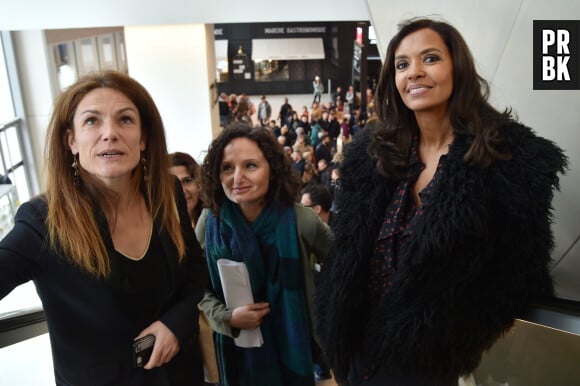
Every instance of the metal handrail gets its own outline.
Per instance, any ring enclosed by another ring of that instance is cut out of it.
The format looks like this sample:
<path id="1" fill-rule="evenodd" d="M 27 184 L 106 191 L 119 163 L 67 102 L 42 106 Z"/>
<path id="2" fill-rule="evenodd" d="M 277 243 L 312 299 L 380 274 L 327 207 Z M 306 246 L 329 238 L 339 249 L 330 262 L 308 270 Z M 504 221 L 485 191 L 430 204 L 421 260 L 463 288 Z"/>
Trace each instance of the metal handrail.
<path id="1" fill-rule="evenodd" d="M 4 123 L 0 123 L 0 132 L 1 132 L 11 127 L 18 127 L 21 121 L 21 118 L 16 118 L 11 121 L 9 121 Z"/>
<path id="2" fill-rule="evenodd" d="M 0 349 L 7 346 L 23 341 L 48 332 L 45 313 L 41 306 L 7 312 L 0 315 Z"/>

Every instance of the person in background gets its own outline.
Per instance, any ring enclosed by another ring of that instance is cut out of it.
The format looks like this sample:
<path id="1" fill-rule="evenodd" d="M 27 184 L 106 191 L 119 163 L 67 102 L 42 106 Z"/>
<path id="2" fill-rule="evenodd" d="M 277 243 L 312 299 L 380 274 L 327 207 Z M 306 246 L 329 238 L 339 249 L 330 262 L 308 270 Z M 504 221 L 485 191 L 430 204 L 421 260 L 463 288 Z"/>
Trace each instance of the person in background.
<path id="1" fill-rule="evenodd" d="M 308 149 L 310 150 L 305 151 L 303 154 L 303 158 L 305 161 L 306 162 L 314 162 L 314 158 L 312 148 L 312 146 L 309 146 Z"/>
<path id="2" fill-rule="evenodd" d="M 229 103 L 228 103 L 230 110 L 230 121 L 231 121 L 236 118 L 237 114 L 238 104 L 238 98 L 237 94 L 230 94 L 229 97 Z"/>
<path id="3" fill-rule="evenodd" d="M 323 112 L 320 119 L 319 118 L 318 122 L 321 127 L 321 130 L 325 132 L 329 131 L 328 130 L 329 118 L 329 112 L 327 111 L 323 111 Z"/>
<path id="4" fill-rule="evenodd" d="M 329 122 L 327 130 L 328 134 L 329 138 L 330 137 L 333 150 L 336 151 L 337 149 L 337 141 L 338 137 L 341 135 L 341 124 L 339 120 L 338 120 L 335 112 L 331 112 L 329 115 Z"/>
<path id="5" fill-rule="evenodd" d="M 337 208 L 336 207 L 336 202 L 335 197 L 337 197 L 339 193 L 340 187 L 340 171 L 339 164 L 335 164 L 331 172 L 330 191 L 332 198 L 331 211 L 335 213 L 336 213 Z"/>
<path id="6" fill-rule="evenodd" d="M 287 145 L 282 147 L 284 152 L 291 161 L 292 158 L 292 154 L 293 150 L 291 146 L 287 146 Z"/>
<path id="7" fill-rule="evenodd" d="M 276 138 L 278 138 L 278 142 L 282 144 L 283 145 L 289 144 L 288 134 L 289 130 L 287 126 L 282 126 L 280 129 L 280 135 Z M 284 142 L 281 142 L 279 137 L 281 136 L 284 137 Z"/>
<path id="8" fill-rule="evenodd" d="M 319 184 L 315 185 L 310 185 L 301 190 L 301 199 L 300 201 L 303 206 L 312 208 L 322 220 L 322 221 L 331 226 L 334 219 L 334 214 L 331 210 L 332 202 L 332 196 L 330 191 L 323 184 Z"/>
<path id="9" fill-rule="evenodd" d="M 245 98 L 248 105 L 249 123 L 252 124 L 253 124 L 253 117 L 255 113 L 257 116 L 257 110 L 256 106 L 249 96 L 245 94 L 243 94 L 241 95 Z"/>
<path id="10" fill-rule="evenodd" d="M 0 300 L 19 285 L 33 279 L 44 308 L 51 344 L 56 385 L 202 385 L 203 375 L 197 340 L 198 312 L 194 305 L 200 301 L 206 284 L 207 271 L 185 207 L 185 200 L 175 178 L 168 173 L 169 166 L 164 129 L 160 115 L 151 97 L 142 85 L 120 72 L 101 72 L 82 77 L 58 96 L 49 125 L 46 150 L 48 175 L 46 192 L 21 205 L 16 214 L 14 227 L 0 243 Z M 151 357 L 140 362 L 134 358 L 134 341 L 151 334 L 155 339 Z"/>
<path id="11" fill-rule="evenodd" d="M 294 149 L 292 153 L 292 167 L 299 175 L 301 179 L 304 172 L 305 162 L 303 158 L 302 151 L 299 149 Z"/>
<path id="12" fill-rule="evenodd" d="M 277 125 L 275 120 L 270 120 L 267 130 L 276 138 L 281 135 L 281 130 L 280 126 Z"/>
<path id="13" fill-rule="evenodd" d="M 301 120 L 296 111 L 292 111 L 291 116 L 291 117 L 289 120 L 290 124 L 287 126 L 290 128 L 296 129 L 298 127 L 299 123 Z M 282 125 L 281 127 L 283 127 Z"/>
<path id="14" fill-rule="evenodd" d="M 297 138 L 296 130 L 294 128 L 286 126 L 282 126 L 281 129 L 281 135 L 286 137 L 286 145 L 291 146 L 293 146 Z M 299 127 L 295 128 L 298 129 L 298 128 Z"/>
<path id="15" fill-rule="evenodd" d="M 220 93 L 219 105 L 220 125 L 223 127 L 228 124 L 231 119 L 231 113 L 228 101 L 228 95 L 224 92 Z"/>
<path id="16" fill-rule="evenodd" d="M 177 152 L 169 154 L 170 166 L 170 173 L 179 179 L 187 205 L 187 211 L 191 220 L 192 227 L 194 230 L 203 209 L 203 204 L 200 196 L 201 168 L 200 166 L 191 155 L 181 152 Z M 212 331 L 206 316 L 200 308 L 199 327 L 200 325 L 199 340 L 203 358 L 205 386 L 216 385 L 219 379 Z"/>
<path id="17" fill-rule="evenodd" d="M 346 149 L 340 170 L 334 250 L 322 271 L 317 303 L 318 324 L 330 363 L 339 381 L 347 380 L 350 386 L 427 385 L 456 386 L 459 377 L 474 371 L 484 351 L 508 330 L 530 303 L 553 295 L 549 267 L 553 238 L 550 228 L 553 190 L 558 187 L 558 173 L 564 172 L 567 162 L 562 150 L 512 118 L 510 110 L 499 112 L 487 102 L 488 85 L 477 73 L 472 55 L 459 32 L 448 23 L 429 19 L 414 19 L 405 22 L 389 43 L 376 94 L 378 120 L 367 126 Z"/>
<path id="18" fill-rule="evenodd" d="M 331 113 L 336 113 L 336 108 L 335 104 L 331 101 L 329 101 L 327 107 L 327 112 L 328 110 L 329 114 Z"/>
<path id="19" fill-rule="evenodd" d="M 259 124 L 262 126 L 264 126 L 268 125 L 270 118 L 272 114 L 272 109 L 265 95 L 261 97 L 261 101 L 258 106 L 257 112 Z"/>
<path id="20" fill-rule="evenodd" d="M 333 155 L 331 163 L 333 170 L 338 168 L 342 162 L 344 158 L 344 153 L 342 152 L 338 152 Z"/>
<path id="21" fill-rule="evenodd" d="M 371 88 L 367 88 L 366 90 L 366 94 L 367 106 L 373 104 L 373 90 Z"/>
<path id="22" fill-rule="evenodd" d="M 309 259 L 312 254 L 323 260 L 327 254 L 331 239 L 330 230 L 313 211 L 295 203 L 300 186 L 298 174 L 293 172 L 290 160 L 282 149 L 266 131 L 238 124 L 232 124 L 213 141 L 203 164 L 202 187 L 210 209 L 205 222 L 198 225 L 195 232 L 204 245 L 211 278 L 211 289 L 207 290 L 201 305 L 216 332 L 216 347 L 220 373 L 220 381 L 223 386 L 237 385 L 270 386 L 314 385 L 313 360 L 319 352 L 312 328 L 314 278 Z M 231 309 L 226 304 L 217 266 L 217 259 L 228 259 L 245 263 L 248 271 L 254 303 Z M 237 337 L 242 329 L 254 329 L 258 327 L 261 331 L 263 343 L 260 347 L 244 348 L 236 346 L 233 338 Z"/>
<path id="23" fill-rule="evenodd" d="M 290 149 L 290 155 L 292 151 L 292 148 L 293 147 L 285 145 L 287 144 L 287 138 L 285 135 L 281 135 L 277 137 L 277 143 L 284 147 L 284 148 L 287 147 Z"/>
<path id="24" fill-rule="evenodd" d="M 298 131 L 301 127 L 302 129 L 303 134 L 309 137 L 311 133 L 311 126 L 306 115 L 302 115 L 301 118 L 301 119 L 297 126 L 295 130 Z"/>
<path id="25" fill-rule="evenodd" d="M 324 86 L 321 81 L 320 76 L 316 75 L 312 83 L 313 89 L 313 105 L 315 101 L 316 102 L 320 103 L 322 94 L 324 91 Z"/>
<path id="26" fill-rule="evenodd" d="M 345 95 L 345 99 L 348 106 L 348 112 L 351 116 L 354 114 L 355 106 L 355 102 L 356 96 L 353 85 L 349 85 L 348 89 Z"/>
<path id="27" fill-rule="evenodd" d="M 324 158 L 327 164 L 330 164 L 332 160 L 332 143 L 330 137 L 326 134 L 322 134 L 320 139 L 320 143 L 316 146 L 314 155 L 316 160 L 319 161 Z"/>
<path id="28" fill-rule="evenodd" d="M 279 113 L 277 118 L 278 118 L 280 122 L 280 126 L 287 125 L 288 127 L 291 123 L 291 119 L 292 113 L 293 110 L 292 107 L 289 103 L 288 97 L 284 97 L 284 103 L 281 105 Z"/>
<path id="29" fill-rule="evenodd" d="M 332 168 L 325 158 L 322 158 L 318 160 L 317 165 L 318 175 L 320 180 L 320 184 L 321 184 L 330 190 L 331 188 L 331 174 Z"/>
<path id="30" fill-rule="evenodd" d="M 310 137 L 309 139 L 310 145 L 314 148 L 316 148 L 320 142 L 320 139 L 322 131 L 320 124 L 319 125 L 318 120 L 316 123 L 315 121 L 311 127 Z"/>
<path id="31" fill-rule="evenodd" d="M 318 102 L 314 102 L 311 108 L 310 113 L 310 117 L 309 121 L 307 118 L 307 122 L 312 123 L 316 122 L 321 119 L 323 111 L 323 110 Z"/>
<path id="32" fill-rule="evenodd" d="M 306 120 L 306 122 L 309 122 L 310 118 L 309 117 L 309 111 L 307 106 L 303 106 L 302 109 L 302 111 L 300 115 L 300 120 L 303 121 L 304 121 L 304 117 Z"/>
<path id="33" fill-rule="evenodd" d="M 188 213 L 191 219 L 192 226 L 194 229 L 203 207 L 202 201 L 200 198 L 200 190 L 201 168 L 192 156 L 186 153 L 176 152 L 169 155 L 170 161 L 170 173 L 177 177 L 180 181 L 187 204 Z"/>
<path id="34" fill-rule="evenodd" d="M 320 218 L 323 222 L 331 226 L 335 216 L 331 210 L 332 200 L 331 194 L 325 186 L 320 184 L 307 184 L 301 191 L 300 203 L 305 207 L 311 208 Z M 315 380 L 320 381 L 332 378 L 331 371 L 322 355 L 314 367 Z M 317 281 L 321 266 L 323 261 L 314 261 L 317 273 L 315 277 L 315 282 Z"/>
<path id="35" fill-rule="evenodd" d="M 351 132 L 351 128 L 349 124 L 349 119 L 347 118 L 343 118 L 341 124 L 341 135 L 340 140 L 341 146 L 337 146 L 337 154 L 342 152 L 344 148 L 345 145 L 349 144 L 352 140 Z"/>
<path id="36" fill-rule="evenodd" d="M 315 164 L 311 161 L 305 161 L 304 170 L 302 177 L 302 188 L 307 188 L 305 187 L 313 185 L 317 184 L 320 184 L 320 179 L 319 179 Z"/>
<path id="37" fill-rule="evenodd" d="M 241 94 L 238 99 L 234 116 L 235 120 L 238 121 L 251 124 L 252 122 L 251 118 L 252 114 L 250 107 L 250 103 L 249 99 L 246 94 Z"/>
<path id="38" fill-rule="evenodd" d="M 302 152 L 306 151 L 308 144 L 306 140 L 310 138 L 305 135 L 305 131 L 303 127 L 298 127 L 296 131 L 296 139 L 293 145 L 293 150 L 298 150 L 301 154 Z"/>
<path id="39" fill-rule="evenodd" d="M 343 91 L 341 86 L 337 86 L 335 90 L 332 94 L 331 98 L 334 105 L 336 106 L 339 99 L 344 99 Z"/>
<path id="40" fill-rule="evenodd" d="M 362 131 L 366 123 L 363 116 L 362 115 L 360 109 L 355 109 L 354 114 L 351 115 L 349 119 L 349 124 L 351 128 L 351 136 L 355 136 Z M 372 117 L 368 121 L 376 120 L 376 117 Z"/>

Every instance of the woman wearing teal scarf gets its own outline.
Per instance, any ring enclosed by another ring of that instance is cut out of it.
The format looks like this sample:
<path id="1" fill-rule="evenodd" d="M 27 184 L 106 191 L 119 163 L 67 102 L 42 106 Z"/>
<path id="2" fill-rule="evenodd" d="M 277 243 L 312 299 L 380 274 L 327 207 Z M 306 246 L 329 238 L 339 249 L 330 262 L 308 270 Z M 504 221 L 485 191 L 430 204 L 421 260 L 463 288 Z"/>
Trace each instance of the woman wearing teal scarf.
<path id="1" fill-rule="evenodd" d="M 313 385 L 313 353 L 317 352 L 311 327 L 313 283 L 309 257 L 312 252 L 324 259 L 330 244 L 330 232 L 313 211 L 295 204 L 300 182 L 282 148 L 266 130 L 235 124 L 225 129 L 212 143 L 203 165 L 203 191 L 211 210 L 203 225 L 206 254 L 212 285 L 201 304 L 216 332 L 216 348 L 221 384 L 225 386 L 295 386 Z M 218 259 L 226 259 L 244 263 L 248 271 L 254 303 L 231 309 L 226 308 L 224 293 L 217 266 Z M 262 332 L 263 344 L 259 347 L 245 348 L 236 346 L 234 340 L 241 330 L 258 328 Z M 311 229 L 307 232 L 301 231 L 306 227 Z"/>

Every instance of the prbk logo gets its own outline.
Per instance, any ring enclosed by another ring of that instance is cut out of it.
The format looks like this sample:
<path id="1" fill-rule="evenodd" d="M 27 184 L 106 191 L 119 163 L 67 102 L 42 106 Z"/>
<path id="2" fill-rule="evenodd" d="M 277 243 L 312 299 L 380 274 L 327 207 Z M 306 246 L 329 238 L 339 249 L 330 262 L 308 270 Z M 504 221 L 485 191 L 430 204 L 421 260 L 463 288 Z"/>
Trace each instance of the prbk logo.
<path id="1" fill-rule="evenodd" d="M 533 73 L 533 89 L 538 90 L 580 90 L 580 20 L 533 20 L 533 50 L 534 54 Z"/>

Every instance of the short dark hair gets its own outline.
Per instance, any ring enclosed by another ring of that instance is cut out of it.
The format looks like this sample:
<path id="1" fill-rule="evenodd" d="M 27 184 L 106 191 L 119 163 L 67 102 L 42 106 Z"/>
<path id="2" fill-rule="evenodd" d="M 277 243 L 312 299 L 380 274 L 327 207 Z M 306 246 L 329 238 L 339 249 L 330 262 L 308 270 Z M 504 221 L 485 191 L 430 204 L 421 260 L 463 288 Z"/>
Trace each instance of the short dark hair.
<path id="1" fill-rule="evenodd" d="M 301 191 L 302 195 L 308 194 L 312 205 L 320 205 L 323 211 L 328 212 L 330 211 L 332 204 L 332 195 L 329 189 L 325 185 L 319 184 L 316 184 L 307 186 Z"/>
<path id="2" fill-rule="evenodd" d="M 269 132 L 261 128 L 256 128 L 241 122 L 232 122 L 224 128 L 211 144 L 202 166 L 202 194 L 205 204 L 209 206 L 215 215 L 219 215 L 222 204 L 226 198 L 221 184 L 220 175 L 224 149 L 234 138 L 246 138 L 256 143 L 270 166 L 270 180 L 268 192 L 266 198 L 268 203 L 275 201 L 281 204 L 289 206 L 293 205 L 300 188 L 301 183 L 292 166 L 292 162 L 285 152 L 283 148 Z"/>

